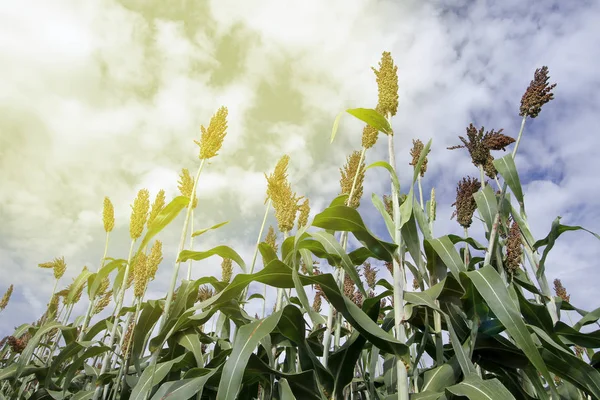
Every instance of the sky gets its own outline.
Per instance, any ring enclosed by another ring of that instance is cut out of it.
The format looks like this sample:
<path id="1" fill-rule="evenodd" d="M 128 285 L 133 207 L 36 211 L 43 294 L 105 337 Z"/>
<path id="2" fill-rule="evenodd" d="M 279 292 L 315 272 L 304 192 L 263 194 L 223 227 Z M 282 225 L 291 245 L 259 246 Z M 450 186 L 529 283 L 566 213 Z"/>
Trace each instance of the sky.
<path id="1" fill-rule="evenodd" d="M 592 1 L 424 1 L 340 0 L 291 2 L 270 0 L 243 2 L 230 0 L 192 1 L 127 0 L 117 1 L 26 0 L 4 4 L 0 10 L 0 232 L 0 293 L 12 283 L 16 287 L 9 305 L 0 315 L 0 338 L 11 333 L 15 326 L 36 321 L 44 312 L 54 284 L 52 273 L 36 265 L 64 255 L 68 269 L 58 288 L 67 286 L 84 265 L 95 272 L 103 253 L 102 199 L 107 195 L 115 206 L 116 225 L 110 240 L 108 257 L 127 258 L 130 208 L 139 189 L 148 188 L 152 199 L 163 188 L 169 200 L 178 195 L 177 182 L 181 168 L 197 170 L 200 129 L 221 106 L 229 107 L 228 128 L 221 151 L 201 173 L 194 226 L 199 229 L 229 220 L 226 226 L 200 236 L 193 249 L 206 250 L 223 243 L 236 250 L 250 264 L 265 208 L 266 177 L 284 153 L 290 155 L 289 175 L 294 191 L 310 199 L 311 219 L 339 193 L 340 168 L 353 150 L 360 150 L 363 123 L 345 114 L 334 142 L 329 141 L 335 115 L 348 108 L 373 108 L 377 102 L 377 88 L 372 67 L 377 67 L 383 51 L 390 51 L 398 68 L 399 106 L 393 121 L 398 172 L 403 192 L 408 192 L 412 139 L 434 140 L 423 185 L 426 199 L 434 186 L 439 204 L 434 234 L 462 233 L 462 228 L 450 217 L 459 179 L 479 175 L 465 150 L 447 151 L 471 123 L 516 137 L 520 125 L 519 104 L 536 68 L 548 66 L 555 97 L 534 120 L 528 120 L 516 160 L 524 190 L 526 209 L 534 238 L 544 238 L 557 215 L 565 225 L 579 225 L 600 233 L 600 187 L 597 183 L 600 109 L 599 38 L 600 3 Z M 561 279 L 576 306 L 589 310 L 600 307 L 596 294 L 600 241 L 580 230 L 563 234 L 547 259 L 547 278 Z M 183 220 L 181 215 L 160 235 L 165 257 L 146 297 L 159 298 L 167 292 Z M 368 170 L 360 211 L 370 228 L 386 241 L 390 238 L 370 199 L 371 193 L 389 194 L 389 177 L 383 169 Z M 216 257 L 193 264 L 193 278 L 220 274 L 220 258 Z M 387 159 L 387 139 L 381 135 L 378 143 L 367 154 L 366 164 Z M 483 228 L 475 221 L 471 234 L 483 241 Z M 87 306 L 85 295 L 72 314 L 83 314 Z M 261 309 L 260 300 L 253 300 L 250 310 Z M 267 224 L 277 226 L 272 211 Z M 382 266 L 380 277 L 390 277 Z M 268 295 L 268 310 L 275 298 Z"/>

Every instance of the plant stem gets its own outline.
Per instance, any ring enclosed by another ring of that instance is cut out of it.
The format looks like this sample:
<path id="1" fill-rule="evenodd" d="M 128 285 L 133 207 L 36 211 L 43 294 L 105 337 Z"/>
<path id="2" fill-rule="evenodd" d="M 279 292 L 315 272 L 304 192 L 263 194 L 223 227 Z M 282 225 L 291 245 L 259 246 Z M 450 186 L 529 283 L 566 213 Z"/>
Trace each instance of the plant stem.
<path id="1" fill-rule="evenodd" d="M 81 331 L 78 337 L 77 342 L 82 340 L 92 315 L 91 314 L 95 305 L 96 297 L 90 298 L 90 300 L 83 323 L 81 327 Z M 109 241 L 109 232 L 106 232 L 105 246 L 103 256 L 101 262 L 98 267 L 96 272 L 99 272 L 104 265 L 107 253 Z"/>
<path id="2" fill-rule="evenodd" d="M 393 257 L 393 282 L 394 289 L 393 293 L 394 305 L 394 321 L 396 338 L 402 342 L 406 342 L 406 338 L 405 329 L 403 324 L 404 314 L 404 305 L 403 296 L 405 287 L 403 265 L 403 261 L 402 240 L 400 227 L 401 221 L 400 222 L 399 194 L 397 188 L 391 182 L 394 229 L 394 241 L 398 246 L 397 251 L 398 257 Z M 401 359 L 397 359 L 396 363 L 397 375 L 397 391 L 399 400 L 409 400 L 409 395 L 408 378 L 406 368 Z M 388 143 L 389 163 L 396 174 L 396 169 L 394 148 L 393 135 L 388 135 Z M 387 119 L 391 126 L 391 113 L 388 112 Z"/>
<path id="3" fill-rule="evenodd" d="M 194 211 L 192 208 L 190 215 L 190 235 L 189 250 L 192 250 L 193 248 L 194 237 L 192 236 L 194 231 Z M 187 280 L 190 281 L 191 279 L 192 264 L 193 260 L 191 258 L 188 262 Z"/>
<path id="4" fill-rule="evenodd" d="M 115 319 L 111 331 L 108 345 L 109 349 L 104 357 L 99 375 L 105 374 L 111 357 L 112 346 L 114 344 L 116 332 L 118 325 L 118 318 L 121 310 L 124 297 L 127 286 L 127 282 L 130 271 L 130 267 L 133 249 L 136 240 L 132 239 L 131 241 L 128 258 L 123 279 L 121 285 L 118 296 L 114 314 Z M 93 400 L 97 400 L 103 387 L 101 386 L 97 386 L 94 393 Z"/>
<path id="5" fill-rule="evenodd" d="M 331 335 L 331 331 L 333 324 L 333 313 L 334 309 L 330 303 L 326 328 L 324 335 L 324 340 L 323 344 L 324 348 L 323 355 L 323 363 L 326 368 L 330 349 Z M 366 152 L 367 148 L 363 147 L 361 153 L 357 169 L 354 177 L 352 186 L 347 200 L 346 205 L 350 206 L 352 198 L 353 197 L 357 181 Z M 337 282 L 339 287 L 343 287 L 344 277 L 345 277 L 344 270 L 340 267 L 336 267 L 334 274 L 334 278 Z M 348 232 L 345 231 L 341 233 L 340 241 L 344 250 L 346 250 Z M 334 343 L 339 343 L 340 329 L 336 328 L 336 337 Z M 341 315 L 339 321 L 341 323 Z"/>
<path id="6" fill-rule="evenodd" d="M 198 180 L 206 160 L 202 159 L 195 178 L 192 191 L 187 208 L 186 218 L 185 218 L 181 236 L 176 256 L 177 258 L 174 266 L 169 289 L 165 303 L 164 311 L 162 315 L 159 332 L 163 329 L 166 323 L 170 309 L 170 307 L 173 297 L 174 290 L 176 285 L 181 261 L 179 261 L 179 255 L 182 251 L 184 246 L 188 226 L 192 212 L 193 201 L 195 197 Z M 156 349 L 156 356 L 160 350 L 161 349 Z"/>

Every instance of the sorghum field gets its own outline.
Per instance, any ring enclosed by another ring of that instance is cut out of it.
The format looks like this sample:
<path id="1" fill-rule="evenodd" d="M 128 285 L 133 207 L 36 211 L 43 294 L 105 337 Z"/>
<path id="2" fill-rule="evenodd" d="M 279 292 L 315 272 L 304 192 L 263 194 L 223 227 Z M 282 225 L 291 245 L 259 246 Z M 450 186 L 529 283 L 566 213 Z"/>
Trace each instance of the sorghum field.
<path id="1" fill-rule="evenodd" d="M 103 220 L 106 238 L 101 266 L 96 272 L 83 268 L 75 280 L 63 289 L 60 280 L 68 265 L 62 256 L 39 264 L 57 282 L 44 314 L 35 322 L 20 326 L 0 343 L 0 399 L 218 399 L 399 399 L 403 400 L 470 399 L 600 399 L 600 330 L 581 329 L 599 322 L 600 310 L 583 310 L 572 304 L 560 281 L 548 281 L 543 263 L 562 233 L 585 228 L 562 225 L 556 217 L 546 238 L 532 238 L 515 158 L 520 142 L 527 139 L 527 120 L 540 117 L 542 107 L 554 98 L 546 66 L 536 70 L 514 116 L 522 121 L 520 131 L 513 136 L 470 124 L 449 151 L 462 151 L 465 163 L 473 163 L 473 174 L 456 183 L 455 221 L 465 229 L 463 237 L 436 231 L 436 192 L 422 193 L 431 142 L 413 141 L 413 149 L 395 149 L 391 121 L 398 111 L 398 77 L 391 54 L 384 52 L 375 75 L 379 98 L 376 109 L 356 108 L 332 117 L 332 147 L 340 118 L 348 114 L 364 122 L 362 148 L 351 153 L 341 171 L 339 196 L 309 221 L 310 200 L 296 193 L 288 180 L 287 167 L 295 161 L 284 153 L 267 177 L 264 223 L 256 228 L 257 242 L 253 260 L 243 260 L 233 248 L 225 245 L 201 251 L 191 251 L 193 239 L 224 224 L 193 231 L 196 189 L 202 174 L 221 149 L 228 131 L 228 108 L 219 108 L 198 137 L 198 171 L 181 170 L 178 196 L 172 199 L 140 189 L 131 206 L 129 254 L 113 254 L 108 242 L 114 225 L 114 205 L 104 197 Z M 357 210 L 360 202 L 372 201 L 388 229 L 389 238 L 375 237 Z M 250 315 L 245 308 L 251 298 L 266 302 L 264 295 L 247 292 L 253 282 L 278 289 L 274 310 L 263 306 L 262 314 Z M 390 194 L 363 193 L 364 179 L 376 167 L 389 172 Z M 173 270 L 168 293 L 160 299 L 147 299 L 146 290 L 159 268 Z M 182 230 L 176 260 L 163 260 L 160 234 L 165 230 Z M 222 275 L 190 280 L 192 265 L 216 258 L 222 261 Z M 379 140 L 388 141 L 389 158 L 365 166 L 365 154 Z M 399 182 L 395 166 L 409 164 L 414 171 L 412 182 Z M 468 235 L 472 224 L 483 224 L 486 240 L 483 244 Z M 384 262 L 394 280 L 379 279 L 374 261 Z M 71 315 L 77 302 L 88 303 L 86 315 Z M 348 235 L 352 235 L 363 245 L 348 253 Z M 0 310 L 10 307 L 11 285 L 0 302 Z M 274 211 L 278 227 L 266 227 L 267 216 Z M 318 271 L 324 261 L 334 268 L 333 274 Z M 97 318 L 105 308 L 114 310 L 108 319 Z M 188 269 L 187 280 L 178 281 L 179 269 Z M 564 311 L 572 311 L 579 319 L 565 321 Z M 186 215 L 182 227 L 171 223 L 181 214 Z M 132 303 L 123 302 L 127 291 L 133 293 Z M 233 274 L 234 262 L 243 273 Z"/>

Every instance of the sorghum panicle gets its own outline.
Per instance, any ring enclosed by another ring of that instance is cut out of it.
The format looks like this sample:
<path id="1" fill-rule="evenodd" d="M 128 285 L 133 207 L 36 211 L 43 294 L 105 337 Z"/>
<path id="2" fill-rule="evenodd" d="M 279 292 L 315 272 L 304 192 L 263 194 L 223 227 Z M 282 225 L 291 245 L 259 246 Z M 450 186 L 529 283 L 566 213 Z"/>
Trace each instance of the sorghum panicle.
<path id="1" fill-rule="evenodd" d="M 410 152 L 412 157 L 412 161 L 408 164 L 414 167 L 418 164 L 419 159 L 424 148 L 424 145 L 421 140 L 413 140 L 413 146 Z M 427 170 L 427 165 L 428 159 L 425 157 L 422 164 L 420 170 L 420 174 L 422 178 Z"/>
<path id="2" fill-rule="evenodd" d="M 341 194 L 350 194 L 355 176 L 358 170 L 358 175 L 352 196 L 349 206 L 355 209 L 359 207 L 361 198 L 363 193 L 363 185 L 365 174 L 365 163 L 359 164 L 361 153 L 358 151 L 354 151 L 351 155 L 347 157 L 347 163 L 342 170 L 340 168 L 341 176 L 340 182 L 341 190 Z"/>
<path id="3" fill-rule="evenodd" d="M 397 71 L 398 67 L 394 65 L 390 52 L 383 52 L 379 65 L 380 69 L 378 70 L 372 67 L 372 69 L 376 76 L 376 80 L 378 87 L 378 108 L 383 116 L 387 116 L 389 112 L 392 116 L 396 115 L 398 106 L 398 78 Z"/>
<path id="4" fill-rule="evenodd" d="M 198 291 L 198 295 L 197 300 L 198 302 L 202 302 L 207 300 L 211 298 L 214 294 L 214 290 L 207 286 L 201 286 Z"/>
<path id="5" fill-rule="evenodd" d="M 114 209 L 113 205 L 108 197 L 105 197 L 103 207 L 103 222 L 104 228 L 107 233 L 112 231 L 114 227 Z"/>
<path id="6" fill-rule="evenodd" d="M 309 200 L 307 197 L 304 202 L 299 206 L 298 228 L 299 229 L 307 225 L 310 211 Z"/>
<path id="7" fill-rule="evenodd" d="M 366 282 L 371 291 L 374 291 L 377 279 L 377 269 L 373 268 L 369 262 L 365 262 L 363 265 L 363 273 Z"/>
<path id="8" fill-rule="evenodd" d="M 96 306 L 93 313 L 94 315 L 98 314 L 104 310 L 110 303 L 111 298 L 113 293 L 112 290 L 107 292 L 100 298 L 100 299 L 96 305 Z"/>
<path id="9" fill-rule="evenodd" d="M 534 118 L 538 116 L 543 105 L 547 103 L 554 98 L 551 92 L 556 86 L 556 84 L 548 84 L 549 79 L 547 66 L 544 66 L 540 69 L 535 69 L 534 78 L 525 92 L 521 100 L 520 112 L 519 115 Z"/>
<path id="10" fill-rule="evenodd" d="M 232 260 L 228 258 L 223 258 L 221 266 L 222 270 L 222 281 L 225 282 L 229 283 L 231 280 L 232 275 L 233 271 Z"/>
<path id="11" fill-rule="evenodd" d="M 456 202 L 451 205 L 456 207 L 455 215 L 456 214 L 458 223 L 462 226 L 466 228 L 471 226 L 473 214 L 477 207 L 473 194 L 477 192 L 481 187 L 481 183 L 475 178 L 467 177 L 469 178 L 464 178 L 458 183 L 457 190 Z"/>
<path id="12" fill-rule="evenodd" d="M 200 148 L 200 152 L 199 159 L 208 159 L 216 156 L 218 151 L 221 149 L 224 137 L 226 136 L 228 109 L 225 107 L 221 107 L 211 118 L 208 128 L 201 127 L 201 141 L 199 142 L 195 140 L 194 141 Z"/>
<path id="13" fill-rule="evenodd" d="M 511 225 L 507 239 L 507 259 L 504 265 L 508 273 L 512 276 L 520 267 L 521 259 L 522 255 L 521 238 L 519 227 L 517 223 L 513 221 Z"/>
<path id="14" fill-rule="evenodd" d="M 134 282 L 134 293 L 135 297 L 141 298 L 144 294 L 147 285 L 148 277 L 148 258 L 144 252 L 140 252 L 136 260 L 135 265 L 133 270 Z"/>
<path id="15" fill-rule="evenodd" d="M 156 273 L 158 269 L 159 265 L 163 259 L 162 254 L 162 242 L 157 240 L 151 249 L 150 254 L 148 258 L 148 281 L 154 280 Z"/>
<path id="16" fill-rule="evenodd" d="M 3 296 L 1 300 L 0 298 L 0 310 L 4 310 L 8 304 L 13 291 L 13 285 L 11 284 Z"/>
<path id="17" fill-rule="evenodd" d="M 132 212 L 130 219 L 130 237 L 134 240 L 139 238 L 142 233 L 148 217 L 148 213 L 150 205 L 149 200 L 149 193 L 147 189 L 141 189 L 138 193 L 135 200 L 133 205 L 131 206 Z"/>
<path id="18" fill-rule="evenodd" d="M 165 200 L 165 191 L 161 189 L 157 194 L 153 203 L 152 204 L 147 223 L 148 229 L 152 223 L 165 206 L 166 201 Z"/>
<path id="19" fill-rule="evenodd" d="M 569 302 L 570 298 L 565 288 L 564 288 L 560 279 L 555 279 L 554 282 L 554 287 L 556 295 L 562 299 L 564 301 Z"/>
<path id="20" fill-rule="evenodd" d="M 191 198 L 194 185 L 194 178 L 190 174 L 188 169 L 183 168 L 180 175 L 180 181 L 178 181 L 178 188 L 182 196 L 187 198 Z M 192 209 L 195 209 L 197 205 L 198 199 L 195 195 L 192 204 Z"/>

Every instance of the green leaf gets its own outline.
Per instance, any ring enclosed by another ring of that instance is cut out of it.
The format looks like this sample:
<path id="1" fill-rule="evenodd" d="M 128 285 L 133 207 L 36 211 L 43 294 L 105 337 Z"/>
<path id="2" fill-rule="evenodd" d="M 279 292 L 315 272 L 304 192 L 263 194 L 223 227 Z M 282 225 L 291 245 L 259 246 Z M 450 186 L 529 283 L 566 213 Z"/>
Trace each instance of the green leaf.
<path id="1" fill-rule="evenodd" d="M 85 268 L 75 279 L 73 283 L 70 285 L 70 289 L 68 294 L 65 300 L 64 300 L 66 304 L 70 304 L 74 303 L 75 298 L 80 290 L 87 284 L 88 278 L 92 273 Z"/>
<path id="2" fill-rule="evenodd" d="M 150 334 L 158 320 L 160 319 L 163 311 L 158 301 L 148 301 L 142 305 L 141 312 L 138 321 L 134 326 L 131 355 L 131 360 L 139 375 L 142 373 L 140 365 L 140 359 L 143 355 L 146 341 L 146 336 Z"/>
<path id="3" fill-rule="evenodd" d="M 443 390 L 447 387 L 456 383 L 461 373 L 461 371 L 458 365 L 456 357 L 452 357 L 448 362 L 437 367 L 429 370 L 424 373 L 423 384 L 421 391 L 424 392 L 438 392 Z"/>
<path id="4" fill-rule="evenodd" d="M 188 399 L 197 394 L 202 395 L 202 390 L 207 381 L 217 372 L 217 369 L 205 369 L 202 371 L 204 375 L 197 377 L 168 382 L 163 383 L 151 399 L 151 400 L 182 399 Z"/>
<path id="5" fill-rule="evenodd" d="M 467 270 L 463 260 L 455 249 L 454 245 L 448 236 L 443 236 L 437 239 L 430 239 L 424 241 L 426 247 L 429 246 L 434 250 L 444 263 L 450 270 L 454 278 L 460 283 L 460 272 L 466 272 Z"/>
<path id="6" fill-rule="evenodd" d="M 493 163 L 495 167 L 503 178 L 512 191 L 516 198 L 519 204 L 522 209 L 524 208 L 523 198 L 523 194 L 520 181 L 514 160 L 511 153 L 499 159 L 495 159 Z"/>
<path id="7" fill-rule="evenodd" d="M 88 285 L 87 289 L 88 297 L 91 299 L 95 298 L 98 290 L 101 284 L 105 277 L 109 275 L 114 269 L 126 265 L 127 260 L 122 259 L 118 259 L 112 261 L 104 266 L 96 273 L 92 273 L 88 278 Z"/>
<path id="8" fill-rule="evenodd" d="M 25 348 L 22 352 L 17 362 L 16 377 L 19 378 L 25 369 L 29 362 L 32 356 L 35 349 L 38 345 L 43 335 L 52 330 L 57 328 L 60 329 L 67 327 L 62 325 L 56 321 L 49 321 L 42 325 L 28 342 Z"/>
<path id="9" fill-rule="evenodd" d="M 490 185 L 486 185 L 483 190 L 476 192 L 473 196 L 475 200 L 477 205 L 477 209 L 481 217 L 484 221 L 487 227 L 487 231 L 491 233 L 493 222 L 498 211 L 498 204 L 496 196 L 493 190 Z"/>
<path id="10" fill-rule="evenodd" d="M 280 395 L 281 400 L 296 400 L 296 398 L 293 393 L 288 382 L 285 378 L 281 378 L 279 381 Z"/>
<path id="11" fill-rule="evenodd" d="M 406 201 L 400 205 L 400 210 L 401 218 L 400 227 L 402 227 L 410 218 L 413 212 L 414 190 L 414 186 L 419 176 L 421 167 L 425 160 L 429 152 L 432 143 L 432 139 L 430 139 L 421 152 L 419 159 L 414 167 L 413 172 L 413 177 L 410 190 L 407 196 Z"/>
<path id="12" fill-rule="evenodd" d="M 373 193 L 371 198 L 374 206 L 379 211 L 383 218 L 391 238 L 393 238 L 395 229 L 394 225 L 393 220 L 386 210 L 383 202 L 377 194 Z"/>
<path id="13" fill-rule="evenodd" d="M 307 296 L 303 286 L 300 280 L 297 268 L 292 269 L 292 277 L 296 291 L 297 295 L 304 310 L 308 313 L 315 327 L 321 324 L 326 324 L 327 322 L 323 316 L 313 310 L 310 304 Z"/>
<path id="14" fill-rule="evenodd" d="M 455 395 L 461 396 L 465 396 L 472 400 L 515 400 L 514 396 L 496 379 L 492 379 L 482 380 L 479 376 L 472 374 L 458 384 L 446 388 L 447 391 Z"/>
<path id="15" fill-rule="evenodd" d="M 334 236 L 324 232 L 316 232 L 311 234 L 311 236 L 318 240 L 324 247 L 327 252 L 335 255 L 341 258 L 341 265 L 344 270 L 357 286 L 363 296 L 368 297 L 356 268 L 355 267 L 343 248 L 335 238 Z"/>
<path id="16" fill-rule="evenodd" d="M 359 213 L 354 208 L 343 206 L 335 206 L 326 208 L 322 213 L 316 215 L 313 221 L 313 226 L 338 231 L 345 231 L 352 232 L 355 237 L 379 259 L 390 262 L 392 261 L 392 257 L 397 247 L 395 244 L 381 241 L 374 236 L 365 225 Z M 310 235 L 314 236 L 314 233 Z"/>
<path id="17" fill-rule="evenodd" d="M 346 112 L 371 126 L 372 127 L 388 135 L 393 134 L 392 128 L 388 120 L 382 115 L 374 109 L 362 108 L 357 108 L 353 109 L 347 109 Z"/>
<path id="18" fill-rule="evenodd" d="M 235 400 L 240 389 L 241 384 L 244 371 L 249 358 L 262 338 L 270 334 L 277 325 L 282 314 L 281 310 L 265 318 L 243 326 L 238 330 L 231 354 L 224 366 L 217 394 L 217 400 Z"/>
<path id="19" fill-rule="evenodd" d="M 378 161 L 368 165 L 365 169 L 365 171 L 371 168 L 376 167 L 380 167 L 385 168 L 389 172 L 393 187 L 397 192 L 398 193 L 400 193 L 400 184 L 396 173 L 395 172 L 393 167 L 388 163 L 384 161 Z M 394 237 L 393 233 L 391 236 Z M 385 207 L 384 205 L 384 209 L 385 211 Z"/>
<path id="20" fill-rule="evenodd" d="M 188 329 L 179 336 L 177 342 L 189 351 L 193 353 L 196 361 L 197 367 L 203 368 L 204 364 L 204 359 L 202 353 L 202 344 L 200 341 L 199 336 L 194 329 Z"/>
<path id="21" fill-rule="evenodd" d="M 241 268 L 244 273 L 246 273 L 246 266 L 244 262 L 237 252 L 227 246 L 222 245 L 213 248 L 207 251 L 197 251 L 183 250 L 179 255 L 178 262 L 184 262 L 191 259 L 197 261 L 210 257 L 214 255 L 218 255 L 223 258 L 228 258 L 232 260 L 238 264 Z"/>
<path id="22" fill-rule="evenodd" d="M 595 331 L 587 333 L 582 333 L 576 330 L 564 323 L 558 320 L 554 328 L 554 333 L 566 339 L 571 343 L 576 344 L 583 347 L 590 348 L 600 348 L 600 330 Z"/>
<path id="23" fill-rule="evenodd" d="M 594 323 L 599 319 L 600 319 L 600 308 L 598 308 L 588 313 L 576 323 L 573 327 L 574 329 L 579 330 L 580 330 L 582 326 L 588 325 Z"/>
<path id="24" fill-rule="evenodd" d="M 184 208 L 186 208 L 190 201 L 189 197 L 183 196 L 176 196 L 170 203 L 165 206 L 152 222 L 148 228 L 146 233 L 138 248 L 136 255 L 147 246 L 151 239 L 166 227 L 171 222 L 175 219 Z"/>
<path id="25" fill-rule="evenodd" d="M 537 370 L 541 372 L 543 377 L 549 382 L 553 382 L 552 378 L 535 345 L 528 331 L 516 304 L 512 300 L 499 274 L 489 264 L 478 270 L 465 273 L 473 283 L 478 291 L 485 300 L 491 310 L 502 323 L 517 345 L 525 354 Z M 556 387 L 551 383 L 551 389 L 556 395 Z"/>
<path id="26" fill-rule="evenodd" d="M 332 132 L 330 140 L 330 143 L 332 143 L 336 135 L 339 125 L 340 120 L 344 112 L 343 111 L 339 113 L 338 113 L 334 121 Z"/>
<path id="27" fill-rule="evenodd" d="M 184 359 L 185 355 L 184 354 L 176 358 L 153 366 L 148 366 L 143 372 L 140 378 L 131 393 L 130 400 L 145 400 L 148 394 L 152 389 L 156 385 L 164 379 L 170 371 L 173 365 Z"/>
<path id="28" fill-rule="evenodd" d="M 193 232 L 191 236 L 194 237 L 201 235 L 207 232 L 207 231 L 216 229 L 227 224 L 230 221 L 225 221 L 212 226 L 208 228 L 204 228 L 200 230 Z"/>
<path id="29" fill-rule="evenodd" d="M 579 226 L 569 226 L 560 224 L 560 216 L 553 221 L 552 226 L 550 232 L 547 237 L 536 242 L 533 247 L 535 251 L 542 246 L 546 246 L 541 257 L 538 268 L 536 272 L 537 278 L 541 277 L 544 273 L 545 269 L 545 261 L 547 256 L 549 252 L 553 247 L 557 238 L 563 233 L 567 231 L 583 230 L 593 235 L 600 240 L 600 235 L 597 234 Z"/>

